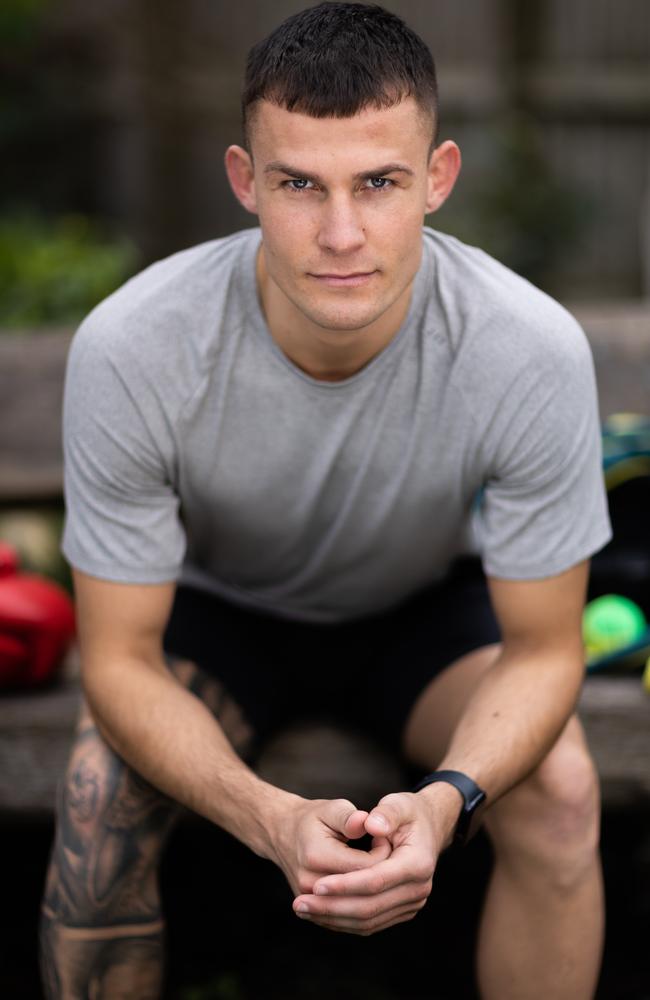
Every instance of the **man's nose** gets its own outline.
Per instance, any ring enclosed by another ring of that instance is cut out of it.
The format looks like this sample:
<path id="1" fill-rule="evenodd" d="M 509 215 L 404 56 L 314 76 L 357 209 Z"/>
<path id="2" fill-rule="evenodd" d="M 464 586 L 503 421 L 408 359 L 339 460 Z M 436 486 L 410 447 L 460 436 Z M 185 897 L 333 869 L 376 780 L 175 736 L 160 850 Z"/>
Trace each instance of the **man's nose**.
<path id="1" fill-rule="evenodd" d="M 319 231 L 318 242 L 321 249 L 340 254 L 348 254 L 361 248 L 366 241 L 366 237 L 360 209 L 348 195 L 335 196 L 330 195 L 323 207 L 323 212 Z"/>

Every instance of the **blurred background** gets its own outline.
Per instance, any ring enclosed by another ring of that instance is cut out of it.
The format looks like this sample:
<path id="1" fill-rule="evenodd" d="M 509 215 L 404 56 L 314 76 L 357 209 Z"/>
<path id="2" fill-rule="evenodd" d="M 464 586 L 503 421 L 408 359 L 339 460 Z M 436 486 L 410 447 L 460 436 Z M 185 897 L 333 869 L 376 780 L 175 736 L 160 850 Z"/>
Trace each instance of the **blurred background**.
<path id="1" fill-rule="evenodd" d="M 299 0 L 241 0 L 236 4 L 215 0 L 105 0 L 98 5 L 79 0 L 3 0 L 0 10 L 2 100 L 0 118 L 0 325 L 13 326 L 74 320 L 127 273 L 180 248 L 255 224 L 229 192 L 221 163 L 226 146 L 240 137 L 239 92 L 245 57 L 251 44 L 304 4 Z M 452 199 L 435 218 L 435 226 L 478 244 L 562 299 L 633 299 L 650 295 L 650 4 L 645 0 L 389 0 L 385 6 L 403 16 L 431 47 L 437 62 L 441 95 L 442 138 L 457 139 L 464 154 L 464 171 Z"/>
<path id="2" fill-rule="evenodd" d="M 285 17 L 304 8 L 306 0 L 102 0 L 0 0 L 0 537 L 17 549 L 22 566 L 70 588 L 69 572 L 58 551 L 62 514 L 60 407 L 65 356 L 74 327 L 92 307 L 137 270 L 167 254 L 257 223 L 231 196 L 222 165 L 226 146 L 241 139 L 239 96 L 246 51 Z M 650 414 L 650 1 L 641 0 L 384 0 L 427 41 L 436 58 L 441 98 L 441 137 L 457 140 L 464 155 L 463 173 L 451 199 L 428 224 L 480 246 L 567 304 L 585 326 L 596 359 L 602 416 L 624 408 Z M 446 859 L 437 882 L 438 897 L 415 924 L 361 943 L 341 935 L 322 936 L 288 917 L 287 889 L 279 873 L 212 828 L 182 828 L 167 857 L 162 879 L 170 918 L 170 1000 L 287 1000 L 326 996 L 411 1000 L 472 997 L 472 936 L 489 861 L 488 845 L 479 839 L 461 858 Z M 52 831 L 54 786 L 64 763 L 78 696 L 78 665 L 70 663 L 59 686 L 42 695 L 0 695 L 0 843 L 11 864 L 4 895 L 12 902 L 0 924 L 0 996 L 25 1000 L 41 997 L 35 962 L 36 916 Z M 650 967 L 645 940 L 650 918 L 650 774 L 646 701 L 626 700 L 619 685 L 608 715 L 600 708 L 601 774 L 610 760 L 603 841 L 610 922 L 599 1000 L 650 1000 Z M 286 756 L 284 775 L 307 757 L 310 779 L 324 765 L 318 748 L 305 741 Z M 253 891 L 260 905 L 254 914 L 247 905 Z M 394 775 L 385 759 L 376 772 Z"/>

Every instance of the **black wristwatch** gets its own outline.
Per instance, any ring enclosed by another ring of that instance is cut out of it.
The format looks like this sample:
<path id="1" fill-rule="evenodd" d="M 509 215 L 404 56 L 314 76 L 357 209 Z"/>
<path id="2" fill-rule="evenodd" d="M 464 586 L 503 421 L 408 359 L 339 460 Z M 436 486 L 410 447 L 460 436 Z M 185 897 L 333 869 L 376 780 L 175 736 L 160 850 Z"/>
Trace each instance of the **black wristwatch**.
<path id="1" fill-rule="evenodd" d="M 444 782 L 453 785 L 461 794 L 463 798 L 463 806 L 454 832 L 453 843 L 462 845 L 468 842 L 478 830 L 486 800 L 486 793 L 470 778 L 462 772 L 451 770 L 442 770 L 431 773 L 424 778 L 411 790 L 414 794 L 433 782 Z"/>

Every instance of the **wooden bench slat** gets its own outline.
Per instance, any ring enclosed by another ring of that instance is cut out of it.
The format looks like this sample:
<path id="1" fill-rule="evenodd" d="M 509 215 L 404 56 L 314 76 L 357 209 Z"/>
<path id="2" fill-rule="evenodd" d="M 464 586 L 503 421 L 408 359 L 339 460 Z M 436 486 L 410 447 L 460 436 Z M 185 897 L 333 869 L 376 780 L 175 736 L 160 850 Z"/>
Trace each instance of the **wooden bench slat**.
<path id="1" fill-rule="evenodd" d="M 61 414 L 65 363 L 72 334 L 71 330 L 34 334 L 0 334 L 0 498 L 3 502 L 61 497 L 62 491 L 62 465 Z"/>

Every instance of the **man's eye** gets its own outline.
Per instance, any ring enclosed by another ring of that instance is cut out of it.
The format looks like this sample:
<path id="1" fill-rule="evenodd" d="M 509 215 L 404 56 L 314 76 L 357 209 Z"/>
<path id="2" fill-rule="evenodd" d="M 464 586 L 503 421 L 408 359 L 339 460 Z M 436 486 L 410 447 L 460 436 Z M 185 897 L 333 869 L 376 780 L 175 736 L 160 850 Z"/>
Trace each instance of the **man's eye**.
<path id="1" fill-rule="evenodd" d="M 378 190 L 385 190 L 389 188 L 393 185 L 393 181 L 388 178 L 384 177 L 372 177 L 367 179 L 371 189 Z"/>
<path id="2" fill-rule="evenodd" d="M 305 178 L 294 178 L 285 182 L 283 185 L 292 191 L 303 191 L 308 189 L 312 182 Z"/>

